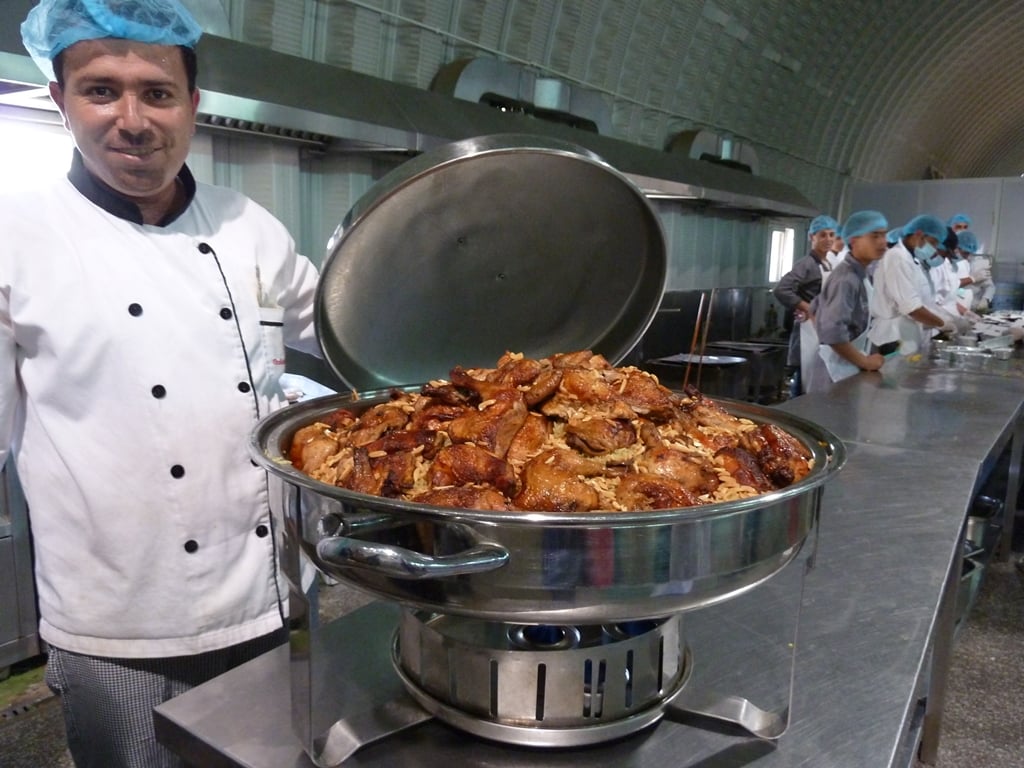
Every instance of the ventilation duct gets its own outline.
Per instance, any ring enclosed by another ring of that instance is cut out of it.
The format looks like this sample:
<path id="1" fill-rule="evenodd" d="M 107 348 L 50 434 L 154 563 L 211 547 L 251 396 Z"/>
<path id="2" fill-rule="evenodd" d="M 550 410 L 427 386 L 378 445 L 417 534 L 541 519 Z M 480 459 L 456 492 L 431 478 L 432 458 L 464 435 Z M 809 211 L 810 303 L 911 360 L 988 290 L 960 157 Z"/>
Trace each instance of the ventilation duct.
<path id="1" fill-rule="evenodd" d="M 755 149 L 748 144 L 736 141 L 733 137 L 720 135 L 707 130 L 687 130 L 679 133 L 669 141 L 668 152 L 679 152 L 693 159 L 715 163 L 753 174 L 758 174 L 758 159 Z"/>
<path id="2" fill-rule="evenodd" d="M 457 60 L 441 68 L 430 85 L 432 91 L 467 101 L 515 111 L 606 135 L 611 134 L 611 115 L 609 107 L 601 94 L 557 78 L 545 77 L 523 66 L 490 58 L 473 58 Z"/>
<path id="3" fill-rule="evenodd" d="M 687 153 L 659 151 L 545 119 L 525 111 L 504 111 L 460 97 L 399 84 L 209 34 L 198 43 L 201 121 L 220 128 L 309 141 L 344 150 L 416 153 L 450 141 L 499 133 L 537 134 L 578 144 L 605 159 L 653 198 L 668 198 L 760 213 L 805 217 L 816 216 L 816 208 L 792 186 L 689 157 Z M 45 95 L 44 80 L 22 48 L 17 23 L 0 25 L 0 112 L 20 98 L 53 109 Z M 487 81 L 486 88 L 505 96 L 514 94 L 537 110 L 538 78 L 526 78 L 515 68 L 495 67 L 504 79 Z M 586 113 L 600 127 L 599 112 L 579 105 L 590 97 L 584 89 L 569 88 L 569 111 Z M 563 87 L 540 83 L 541 103 L 563 105 L 565 94 Z M 5 0 L 6 18 L 24 18 L 35 0 Z M 463 79 L 463 87 L 482 78 Z"/>

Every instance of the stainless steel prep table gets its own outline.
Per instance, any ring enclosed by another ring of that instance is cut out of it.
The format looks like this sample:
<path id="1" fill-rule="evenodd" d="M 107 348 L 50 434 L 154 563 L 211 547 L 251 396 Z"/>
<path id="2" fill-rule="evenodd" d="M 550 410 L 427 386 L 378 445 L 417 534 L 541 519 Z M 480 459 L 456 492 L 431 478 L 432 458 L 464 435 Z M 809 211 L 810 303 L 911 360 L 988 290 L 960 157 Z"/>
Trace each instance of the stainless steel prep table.
<path id="1" fill-rule="evenodd" d="M 962 526 L 976 487 L 995 455 L 1012 446 L 1014 500 L 1021 441 L 1022 379 L 912 367 L 896 359 L 880 373 L 859 375 L 837 385 L 828 394 L 803 396 L 781 406 L 835 432 L 848 444 L 849 464 L 825 489 L 816 566 L 807 574 L 796 666 L 792 716 L 789 729 L 775 744 L 741 736 L 727 729 L 666 721 L 619 741 L 588 748 L 548 751 L 488 743 L 430 721 L 357 751 L 345 766 L 449 766 L 505 768 L 607 764 L 645 768 L 649 766 L 800 766 L 910 766 L 924 725 L 923 754 L 934 754 L 952 629 L 952 589 L 960 575 Z M 210 768 L 310 768 L 290 728 L 287 649 L 280 648 L 163 705 L 155 710 L 159 738 L 195 763 Z M 359 713 L 404 696 L 390 667 L 388 643 L 398 614 L 395 606 L 377 603 L 327 625 L 316 638 L 338 656 L 337 695 Z"/>

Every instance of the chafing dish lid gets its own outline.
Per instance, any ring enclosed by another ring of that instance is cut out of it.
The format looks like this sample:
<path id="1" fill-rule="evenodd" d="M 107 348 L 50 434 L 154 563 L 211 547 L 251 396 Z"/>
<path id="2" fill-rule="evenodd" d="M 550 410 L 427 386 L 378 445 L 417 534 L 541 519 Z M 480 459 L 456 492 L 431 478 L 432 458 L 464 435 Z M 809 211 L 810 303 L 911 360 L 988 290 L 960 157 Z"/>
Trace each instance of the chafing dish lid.
<path id="1" fill-rule="evenodd" d="M 571 144 L 533 136 L 508 134 L 476 138 L 444 145 L 406 162 L 376 183 L 350 210 L 329 241 L 316 298 L 316 322 L 321 348 L 333 371 L 353 390 L 366 391 L 445 378 L 452 364 L 490 367 L 507 349 L 535 357 L 590 348 L 618 364 L 636 344 L 653 319 L 663 293 L 666 274 L 666 241 L 656 213 L 637 186 L 592 153 Z"/>

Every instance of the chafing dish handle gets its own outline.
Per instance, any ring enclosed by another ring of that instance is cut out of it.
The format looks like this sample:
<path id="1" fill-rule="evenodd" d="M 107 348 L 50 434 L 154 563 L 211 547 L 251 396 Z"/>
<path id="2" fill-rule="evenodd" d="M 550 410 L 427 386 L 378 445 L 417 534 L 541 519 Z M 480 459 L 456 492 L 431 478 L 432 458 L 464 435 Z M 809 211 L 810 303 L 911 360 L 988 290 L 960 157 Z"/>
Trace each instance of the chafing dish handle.
<path id="1" fill-rule="evenodd" d="M 508 550 L 494 544 L 482 543 L 456 554 L 435 556 L 427 555 L 397 546 L 343 537 L 328 537 L 317 542 L 317 555 L 328 564 L 343 568 L 357 568 L 374 571 L 393 578 L 418 580 L 487 572 L 502 567 L 509 559 Z"/>

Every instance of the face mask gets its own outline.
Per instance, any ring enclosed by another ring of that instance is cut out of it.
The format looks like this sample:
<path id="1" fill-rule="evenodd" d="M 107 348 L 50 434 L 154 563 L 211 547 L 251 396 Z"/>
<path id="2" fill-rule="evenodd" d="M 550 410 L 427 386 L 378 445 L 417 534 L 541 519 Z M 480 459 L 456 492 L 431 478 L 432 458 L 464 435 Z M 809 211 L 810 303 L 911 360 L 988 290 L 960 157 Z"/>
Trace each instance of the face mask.
<path id="1" fill-rule="evenodd" d="M 944 259 L 943 255 L 935 253 L 928 257 L 924 262 L 928 268 L 935 268 L 941 265 Z"/>
<path id="2" fill-rule="evenodd" d="M 928 261 L 936 254 L 936 248 L 927 242 L 925 242 L 917 247 L 914 252 L 914 256 L 919 262 L 924 263 Z"/>

